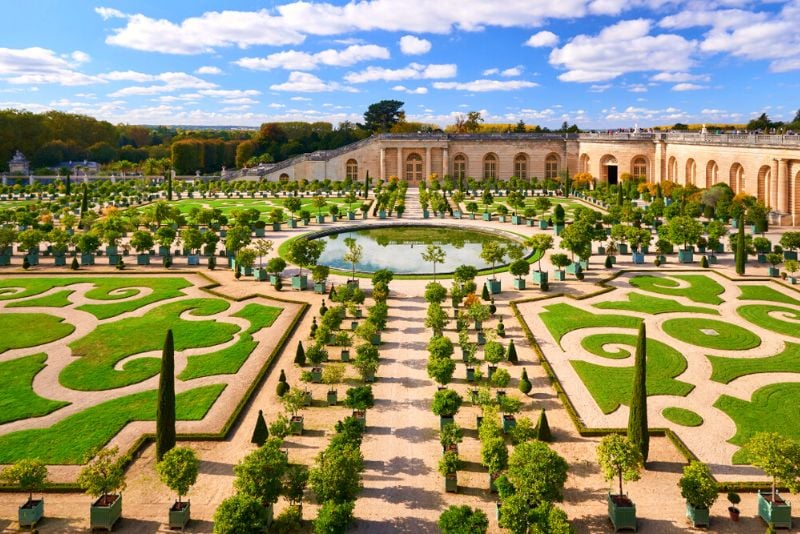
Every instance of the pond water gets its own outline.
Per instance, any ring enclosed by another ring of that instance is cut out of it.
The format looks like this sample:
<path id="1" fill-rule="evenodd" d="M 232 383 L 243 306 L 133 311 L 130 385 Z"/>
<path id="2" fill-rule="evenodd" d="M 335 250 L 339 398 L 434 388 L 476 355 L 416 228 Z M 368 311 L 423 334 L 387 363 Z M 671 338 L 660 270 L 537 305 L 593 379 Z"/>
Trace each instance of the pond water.
<path id="1" fill-rule="evenodd" d="M 381 227 L 339 233 L 317 238 L 326 241 L 326 247 L 318 263 L 329 267 L 347 271 L 351 270 L 352 265 L 342 259 L 348 249 L 345 240 L 352 237 L 363 249 L 363 258 L 356 266 L 357 271 L 370 273 L 384 268 L 389 269 L 398 274 L 433 274 L 433 264 L 423 261 L 422 256 L 429 244 L 439 245 L 445 253 L 445 261 L 436 265 L 437 274 L 452 272 L 457 267 L 465 264 L 475 266 L 478 270 L 492 267 L 480 258 L 482 243 L 486 241 L 496 241 L 506 245 L 513 244 L 514 240 L 499 235 L 476 231 L 446 227 L 425 225 L 427 226 L 403 226 Z M 509 261 L 505 256 L 504 263 L 495 265 L 499 267 Z"/>

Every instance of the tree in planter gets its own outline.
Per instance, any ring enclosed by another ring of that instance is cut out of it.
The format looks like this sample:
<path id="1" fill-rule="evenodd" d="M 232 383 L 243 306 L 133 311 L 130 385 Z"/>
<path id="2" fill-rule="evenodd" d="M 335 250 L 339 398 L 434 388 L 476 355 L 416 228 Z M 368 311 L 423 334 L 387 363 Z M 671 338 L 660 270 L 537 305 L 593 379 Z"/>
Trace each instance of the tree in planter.
<path id="1" fill-rule="evenodd" d="M 353 510 L 355 505 L 355 501 L 348 501 L 339 503 L 331 501 L 325 501 L 319 509 L 318 516 L 314 523 L 314 534 L 321 534 L 342 533 L 346 532 L 353 520 Z"/>
<path id="2" fill-rule="evenodd" d="M 284 271 L 286 267 L 286 263 L 284 259 L 279 257 L 275 257 L 270 259 L 267 263 L 266 268 L 267 272 L 271 274 L 280 280 L 280 274 Z"/>
<path id="3" fill-rule="evenodd" d="M 241 272 L 240 267 L 246 269 L 252 269 L 255 263 L 257 252 L 250 248 L 241 248 L 236 255 L 236 263 L 237 271 Z"/>
<path id="4" fill-rule="evenodd" d="M 592 230 L 591 226 L 586 220 L 577 220 L 570 225 L 562 232 L 561 237 L 560 248 L 571 251 L 573 260 L 576 255 L 580 258 L 588 258 L 591 254 Z"/>
<path id="5" fill-rule="evenodd" d="M 356 357 L 353 364 L 361 377 L 365 381 L 376 373 L 379 366 L 379 354 L 377 348 L 370 343 L 365 343 L 356 348 Z"/>
<path id="6" fill-rule="evenodd" d="M 305 355 L 306 359 L 316 366 L 326 360 L 328 356 L 328 352 L 323 343 L 317 342 L 305 351 Z"/>
<path id="7" fill-rule="evenodd" d="M 297 197 L 288 197 L 283 202 L 284 207 L 290 211 L 291 220 L 294 221 L 295 219 L 294 214 L 300 210 L 302 206 L 302 201 Z"/>
<path id="8" fill-rule="evenodd" d="M 198 474 L 199 460 L 194 450 L 186 447 L 177 447 L 170 450 L 156 466 L 157 471 L 162 482 L 173 491 L 177 494 L 178 498 L 177 502 L 178 506 L 178 510 L 182 509 L 182 498 L 196 482 Z"/>
<path id="9" fill-rule="evenodd" d="M 272 250 L 274 245 L 272 240 L 260 239 L 254 242 L 253 249 L 255 253 L 259 260 L 259 267 L 263 267 L 263 257 L 267 256 Z"/>
<path id="10" fill-rule="evenodd" d="M 507 387 L 510 381 L 510 375 L 508 371 L 502 368 L 495 370 L 490 379 L 491 385 L 497 388 L 503 388 Z"/>
<path id="11" fill-rule="evenodd" d="M 32 493 L 43 489 L 48 480 L 48 471 L 46 466 L 39 459 L 22 459 L 7 467 L 0 473 L 0 477 L 11 485 L 18 486 L 21 490 L 29 493 L 29 495 L 27 503 L 34 503 Z"/>
<path id="12" fill-rule="evenodd" d="M 117 499 L 110 499 L 112 493 L 123 490 L 125 486 L 124 477 L 124 457 L 119 457 L 119 448 L 115 447 L 100 450 L 93 458 L 80 472 L 77 482 L 80 487 L 91 496 L 99 499 L 98 506 L 110 506 Z"/>
<path id="13" fill-rule="evenodd" d="M 441 417 L 454 417 L 460 408 L 463 401 L 463 399 L 456 391 L 449 389 L 444 389 L 442 390 L 438 390 L 434 395 L 431 408 L 434 414 Z"/>
<path id="14" fill-rule="evenodd" d="M 346 393 L 346 397 L 343 404 L 350 409 L 359 410 L 365 410 L 374 407 L 374 397 L 372 387 L 368 385 L 349 388 Z"/>
<path id="15" fill-rule="evenodd" d="M 513 486 L 515 494 L 520 496 L 530 503 L 562 501 L 563 488 L 567 478 L 568 464 L 564 459 L 544 443 L 537 441 L 532 441 L 518 444 L 509 458 L 507 476 Z"/>
<path id="16" fill-rule="evenodd" d="M 446 451 L 443 455 L 439 462 L 438 467 L 440 474 L 446 477 L 455 474 L 462 466 L 462 462 L 455 451 Z"/>
<path id="17" fill-rule="evenodd" d="M 642 458 L 646 463 L 649 452 L 649 438 L 647 412 L 646 362 L 647 357 L 646 340 L 646 327 L 643 321 L 639 327 L 635 355 L 633 384 L 627 431 L 627 436 L 630 443 L 636 447 Z"/>
<path id="18" fill-rule="evenodd" d="M 674 243 L 683 243 L 683 248 L 685 251 L 690 243 L 695 243 L 703 233 L 703 227 L 701 223 L 692 217 L 688 216 L 675 216 L 670 219 L 665 226 L 666 236 Z"/>
<path id="19" fill-rule="evenodd" d="M 433 271 L 434 283 L 436 280 L 436 265 L 444 262 L 446 256 L 444 251 L 441 247 L 437 245 L 429 244 L 426 249 L 421 255 L 424 262 L 433 263 Z"/>
<path id="20" fill-rule="evenodd" d="M 440 442 L 444 452 L 462 442 L 463 438 L 463 429 L 455 423 L 448 423 L 441 429 L 440 436 Z"/>
<path id="21" fill-rule="evenodd" d="M 432 359 L 449 359 L 454 353 L 453 343 L 450 339 L 444 336 L 433 336 L 427 345 L 427 349 L 429 353 L 429 357 Z"/>
<path id="22" fill-rule="evenodd" d="M 507 467 L 509 458 L 508 451 L 504 438 L 500 436 L 481 440 L 481 464 L 486 467 L 490 475 L 495 475 L 501 472 Z"/>
<path id="23" fill-rule="evenodd" d="M 571 261 L 566 254 L 559 253 L 557 254 L 551 254 L 550 259 L 551 263 L 558 269 L 562 271 L 566 266 L 570 265 Z"/>
<path id="24" fill-rule="evenodd" d="M 473 320 L 476 324 L 480 324 L 487 320 L 490 316 L 489 307 L 484 305 L 477 301 L 473 302 L 466 311 L 470 319 Z"/>
<path id="25" fill-rule="evenodd" d="M 488 530 L 489 522 L 487 516 L 482 510 L 464 505 L 459 506 L 455 505 L 450 505 L 440 516 L 437 524 L 442 534 L 485 534 Z"/>
<path id="26" fill-rule="evenodd" d="M 173 333 L 171 329 L 167 331 L 162 353 L 161 368 L 159 383 L 156 422 L 156 455 L 157 461 L 161 461 L 169 450 L 175 447 L 176 441 L 176 417 L 174 371 L 174 346 Z"/>
<path id="27" fill-rule="evenodd" d="M 783 255 L 776 253 L 770 253 L 765 256 L 767 261 L 774 269 L 783 262 Z"/>
<path id="28" fill-rule="evenodd" d="M 342 382 L 346 370 L 344 364 L 340 363 L 332 363 L 325 366 L 323 370 L 322 379 L 323 383 L 328 384 L 333 392 L 334 386 Z"/>
<path id="29" fill-rule="evenodd" d="M 709 468 L 706 464 L 698 461 L 693 461 L 688 465 L 683 468 L 683 475 L 679 481 L 678 486 L 680 487 L 682 496 L 693 508 L 707 510 L 717 501 L 719 488 L 713 477 Z"/>
<path id="30" fill-rule="evenodd" d="M 250 442 L 262 447 L 269 436 L 269 431 L 264 418 L 262 410 L 259 410 L 255 428 Z M 282 384 L 288 388 L 288 385 L 284 382 L 279 381 L 279 385 Z M 279 392 L 278 396 L 282 396 Z"/>
<path id="31" fill-rule="evenodd" d="M 506 247 L 496 241 L 483 241 L 480 256 L 485 262 L 491 264 L 492 274 L 492 280 L 496 280 L 496 273 L 494 272 L 496 264 L 502 262 L 507 252 Z"/>
<path id="32" fill-rule="evenodd" d="M 198 229 L 193 227 L 189 227 L 181 231 L 181 239 L 183 242 L 185 248 L 189 250 L 190 254 L 194 254 L 198 253 L 204 243 L 204 237 Z"/>
<path id="33" fill-rule="evenodd" d="M 325 247 L 325 242 L 321 240 L 310 240 L 306 238 L 300 238 L 291 242 L 288 253 L 290 261 L 296 264 L 300 267 L 300 271 L 299 275 L 303 277 L 303 268 L 309 268 L 315 266 Z"/>
<path id="34" fill-rule="evenodd" d="M 264 507 L 268 507 L 276 502 L 282 491 L 282 480 L 288 466 L 287 456 L 280 450 L 281 440 L 277 438 L 269 438 L 263 446 L 245 456 L 234 468 L 234 487 L 239 494 L 246 495 L 255 499 Z"/>
<path id="35" fill-rule="evenodd" d="M 327 202 L 324 197 L 319 196 L 312 199 L 312 206 L 316 208 L 318 217 L 322 216 L 322 209 L 327 206 Z"/>
<path id="36" fill-rule="evenodd" d="M 367 320 L 371 323 L 380 331 L 386 328 L 388 317 L 388 306 L 386 302 L 379 301 L 368 308 Z"/>
<path id="37" fill-rule="evenodd" d="M 750 463 L 755 467 L 762 469 L 766 475 L 772 479 L 771 488 L 771 499 L 773 503 L 777 502 L 777 485 L 787 487 L 791 493 L 797 493 L 800 489 L 800 444 L 791 439 L 777 433 L 759 432 L 752 436 L 744 446 L 745 453 Z"/>
<path id="38" fill-rule="evenodd" d="M 330 447 L 318 455 L 315 462 L 315 466 L 311 468 L 309 475 L 309 482 L 317 497 L 318 502 L 332 501 L 338 503 L 353 501 L 361 490 L 360 473 L 363 469 L 363 457 L 357 445 L 346 444 L 338 447 Z"/>
<path id="39" fill-rule="evenodd" d="M 611 481 L 616 478 L 619 482 L 619 496 L 623 496 L 623 481 L 634 481 L 639 480 L 641 470 L 643 466 L 643 459 L 638 449 L 626 438 L 618 434 L 609 434 L 602 439 L 597 449 L 598 461 L 606 481 Z"/>
<path id="40" fill-rule="evenodd" d="M 213 530 L 214 534 L 261 534 L 267 529 L 269 521 L 267 510 L 263 507 L 259 501 L 247 495 L 241 494 L 236 494 L 222 501 L 214 515 L 214 525 Z"/>
<path id="41" fill-rule="evenodd" d="M 372 322 L 368 321 L 364 321 L 356 328 L 355 332 L 356 336 L 357 336 L 367 343 L 371 343 L 373 339 L 378 333 L 378 329 Z"/>
<path id="42" fill-rule="evenodd" d="M 450 319 L 446 312 L 444 311 L 439 303 L 434 302 L 434 303 L 429 304 L 427 311 L 425 322 L 425 326 L 432 329 L 435 336 L 441 335 L 443 330 L 447 325 L 449 323 Z"/>
<path id="43" fill-rule="evenodd" d="M 505 350 L 502 344 L 496 341 L 490 341 L 486 343 L 484 350 L 484 359 L 491 365 L 495 366 L 503 360 L 505 354 Z"/>
<path id="44" fill-rule="evenodd" d="M 442 285 L 437 282 L 431 282 L 426 285 L 424 296 L 425 300 L 430 304 L 435 303 L 441 304 L 446 299 L 447 291 Z"/>
<path id="45" fill-rule="evenodd" d="M 291 505 L 301 507 L 309 476 L 309 471 L 307 466 L 300 464 L 289 465 L 286 471 L 283 482 L 282 494 L 289 500 Z"/>
<path id="46" fill-rule="evenodd" d="M 428 376 L 442 386 L 444 386 L 452 380 L 452 377 L 455 371 L 456 363 L 450 358 L 430 357 L 427 364 L 427 370 Z"/>

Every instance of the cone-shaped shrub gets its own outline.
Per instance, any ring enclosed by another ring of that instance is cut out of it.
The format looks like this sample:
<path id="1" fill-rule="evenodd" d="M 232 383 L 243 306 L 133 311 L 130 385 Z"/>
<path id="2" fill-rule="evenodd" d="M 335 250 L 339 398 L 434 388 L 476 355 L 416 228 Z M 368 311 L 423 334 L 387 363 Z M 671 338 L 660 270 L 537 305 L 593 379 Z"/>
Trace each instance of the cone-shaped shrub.
<path id="1" fill-rule="evenodd" d="M 157 461 L 161 461 L 164 455 L 176 445 L 176 419 L 174 373 L 174 348 L 173 333 L 171 329 L 167 332 L 162 354 L 161 370 L 159 382 L 157 411 L 156 450 Z"/>
<path id="2" fill-rule="evenodd" d="M 516 364 L 518 362 L 518 358 L 513 338 L 508 345 L 507 353 L 506 358 L 508 362 Z"/>
<path id="3" fill-rule="evenodd" d="M 649 449 L 649 440 L 647 412 L 646 365 L 646 328 L 643 321 L 639 327 L 634 366 L 634 375 L 627 433 L 628 439 L 641 454 L 643 461 L 647 461 Z"/>
<path id="4" fill-rule="evenodd" d="M 490 299 L 490 295 L 487 287 L 484 283 L 481 296 L 482 300 L 487 301 L 491 300 Z"/>
<path id="5" fill-rule="evenodd" d="M 552 436 L 546 414 L 546 410 L 542 409 L 537 423 L 536 432 L 536 439 L 543 442 L 548 442 L 552 441 Z"/>
<path id="6" fill-rule="evenodd" d="M 259 446 L 263 446 L 269 436 L 269 432 L 263 414 L 262 410 L 259 409 L 258 416 L 252 437 L 251 442 Z"/>
<path id="7" fill-rule="evenodd" d="M 298 365 L 303 367 L 306 363 L 306 358 L 304 349 L 301 341 L 298 341 L 294 362 Z"/>
<path id="8" fill-rule="evenodd" d="M 708 258 L 704 255 L 701 260 L 701 267 L 704 268 L 709 268 Z"/>

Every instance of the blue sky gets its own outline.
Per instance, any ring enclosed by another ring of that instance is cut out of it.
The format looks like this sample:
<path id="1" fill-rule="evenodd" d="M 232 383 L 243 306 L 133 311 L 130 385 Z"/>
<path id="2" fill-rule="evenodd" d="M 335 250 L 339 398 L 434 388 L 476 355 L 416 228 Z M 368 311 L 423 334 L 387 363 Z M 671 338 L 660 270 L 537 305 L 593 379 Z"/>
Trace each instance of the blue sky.
<path id="1" fill-rule="evenodd" d="M 800 105 L 800 0 L 760 2 L 741 0 L 374 0 L 367 2 L 139 1 L 29 0 L 3 3 L 4 32 L 0 46 L 0 108 L 53 109 L 88 114 L 114 123 L 254 126 L 267 121 L 300 120 L 359 121 L 369 103 L 391 98 L 404 101 L 408 119 L 450 125 L 457 114 L 479 109 L 488 122 L 517 122 L 557 127 L 565 120 L 586 128 L 709 122 L 744 122 L 765 111 L 774 119 L 790 120 Z"/>

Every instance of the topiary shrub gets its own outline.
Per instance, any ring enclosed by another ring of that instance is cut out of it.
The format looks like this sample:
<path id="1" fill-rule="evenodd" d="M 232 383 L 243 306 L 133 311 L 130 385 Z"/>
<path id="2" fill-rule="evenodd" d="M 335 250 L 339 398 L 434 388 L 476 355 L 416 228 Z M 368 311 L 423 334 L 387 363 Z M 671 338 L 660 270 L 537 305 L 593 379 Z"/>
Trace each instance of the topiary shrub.
<path id="1" fill-rule="evenodd" d="M 281 382 L 279 381 L 276 387 L 276 392 L 277 396 L 282 397 L 289 391 L 290 387 L 287 382 Z"/>
<path id="2" fill-rule="evenodd" d="M 518 358 L 513 338 L 509 344 L 507 351 L 506 358 L 508 362 L 515 364 L 518 362 Z"/>
<path id="3" fill-rule="evenodd" d="M 605 268 L 613 268 L 614 264 L 611 256 L 606 256 L 605 263 Z"/>
<path id="4" fill-rule="evenodd" d="M 526 369 L 523 368 L 522 374 L 519 383 L 518 387 L 519 391 L 526 395 L 532 390 L 532 385 L 528 377 Z"/>
<path id="5" fill-rule="evenodd" d="M 306 365 L 305 351 L 302 344 L 302 341 L 298 341 L 295 358 L 294 359 L 294 363 L 300 366 Z"/>
<path id="6" fill-rule="evenodd" d="M 70 269 L 73 270 L 79 270 L 80 266 L 79 267 L 79 263 L 76 257 L 73 257 L 72 261 L 70 265 Z"/>
<path id="7" fill-rule="evenodd" d="M 24 270 L 28 270 L 29 269 L 31 265 L 27 256 L 27 255 L 23 257 L 23 259 L 22 266 Z"/>
<path id="8" fill-rule="evenodd" d="M 552 441 L 552 436 L 547 418 L 545 409 L 542 409 L 537 423 L 536 432 L 536 439 L 540 441 L 547 442 Z"/>
<path id="9" fill-rule="evenodd" d="M 269 436 L 269 431 L 267 427 L 266 423 L 264 419 L 262 410 L 259 410 L 255 428 L 250 442 L 259 446 L 263 446 Z"/>
<path id="10" fill-rule="evenodd" d="M 701 259 L 701 267 L 704 268 L 709 268 L 709 265 L 707 256 L 703 255 Z"/>

